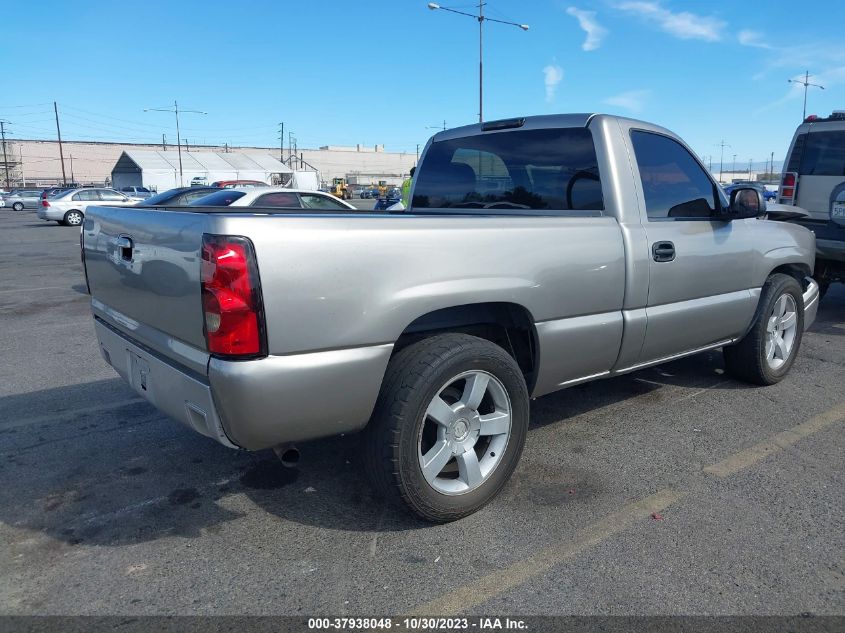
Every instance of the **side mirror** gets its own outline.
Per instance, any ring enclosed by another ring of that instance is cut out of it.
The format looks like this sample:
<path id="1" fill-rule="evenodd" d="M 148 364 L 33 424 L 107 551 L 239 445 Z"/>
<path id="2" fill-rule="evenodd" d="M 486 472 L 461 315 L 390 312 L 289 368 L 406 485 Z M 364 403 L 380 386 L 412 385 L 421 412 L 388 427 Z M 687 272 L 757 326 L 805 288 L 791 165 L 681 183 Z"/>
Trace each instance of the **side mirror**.
<path id="1" fill-rule="evenodd" d="M 763 194 L 758 190 L 749 186 L 748 188 L 737 188 L 732 191 L 730 197 L 730 211 L 729 215 L 730 219 L 738 219 L 758 217 L 766 212 L 766 203 Z"/>

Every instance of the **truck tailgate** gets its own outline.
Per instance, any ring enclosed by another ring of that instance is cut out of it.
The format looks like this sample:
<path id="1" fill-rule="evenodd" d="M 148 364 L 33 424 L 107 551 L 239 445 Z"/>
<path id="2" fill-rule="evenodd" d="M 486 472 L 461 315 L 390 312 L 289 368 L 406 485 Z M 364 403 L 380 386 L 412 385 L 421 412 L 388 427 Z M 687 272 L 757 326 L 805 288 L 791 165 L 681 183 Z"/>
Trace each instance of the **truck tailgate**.
<path id="1" fill-rule="evenodd" d="M 157 352 L 180 362 L 204 374 L 207 358 L 203 329 L 200 280 L 201 249 L 204 220 L 203 214 L 127 208 L 91 207 L 86 215 L 82 231 L 84 255 L 94 314 L 109 325 Z"/>

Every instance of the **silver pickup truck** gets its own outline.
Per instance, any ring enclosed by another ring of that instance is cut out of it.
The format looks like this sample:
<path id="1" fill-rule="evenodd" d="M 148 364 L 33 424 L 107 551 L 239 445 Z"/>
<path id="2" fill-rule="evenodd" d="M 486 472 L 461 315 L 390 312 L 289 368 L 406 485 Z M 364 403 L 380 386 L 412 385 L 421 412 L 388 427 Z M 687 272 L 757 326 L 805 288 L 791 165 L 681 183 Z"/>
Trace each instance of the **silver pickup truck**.
<path id="1" fill-rule="evenodd" d="M 286 450 L 296 442 L 362 430 L 362 461 L 377 490 L 430 521 L 451 521 L 480 509 L 504 486 L 518 462 L 528 430 L 530 399 L 582 382 L 610 377 L 721 346 L 727 369 L 737 378 L 761 385 L 776 383 L 789 371 L 818 306 L 818 286 L 812 279 L 815 239 L 804 227 L 765 220 L 765 202 L 754 188 L 733 191 L 730 201 L 692 151 L 670 131 L 644 122 L 605 115 L 574 114 L 510 119 L 444 131 L 429 140 L 417 169 L 408 210 L 395 213 L 307 211 L 301 209 L 201 207 L 159 209 L 100 207 L 88 209 L 82 232 L 82 251 L 97 336 L 103 356 L 136 391 L 166 414 L 231 448 Z"/>

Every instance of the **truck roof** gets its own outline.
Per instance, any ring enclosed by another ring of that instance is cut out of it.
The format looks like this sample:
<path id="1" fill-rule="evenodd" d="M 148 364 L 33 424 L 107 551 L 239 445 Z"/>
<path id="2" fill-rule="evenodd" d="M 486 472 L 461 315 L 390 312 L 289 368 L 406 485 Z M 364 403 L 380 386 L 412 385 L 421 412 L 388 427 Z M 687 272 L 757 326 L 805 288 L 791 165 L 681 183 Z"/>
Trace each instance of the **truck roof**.
<path id="1" fill-rule="evenodd" d="M 640 124 L 645 128 L 671 133 L 671 131 L 653 124 L 622 116 L 597 113 L 572 113 L 568 114 L 537 115 L 489 121 L 454 128 L 437 133 L 431 138 L 432 142 L 455 139 L 491 131 L 506 129 L 520 129 L 525 130 L 551 128 L 582 127 L 587 127 L 593 118 L 598 117 L 628 121 L 633 121 Z"/>

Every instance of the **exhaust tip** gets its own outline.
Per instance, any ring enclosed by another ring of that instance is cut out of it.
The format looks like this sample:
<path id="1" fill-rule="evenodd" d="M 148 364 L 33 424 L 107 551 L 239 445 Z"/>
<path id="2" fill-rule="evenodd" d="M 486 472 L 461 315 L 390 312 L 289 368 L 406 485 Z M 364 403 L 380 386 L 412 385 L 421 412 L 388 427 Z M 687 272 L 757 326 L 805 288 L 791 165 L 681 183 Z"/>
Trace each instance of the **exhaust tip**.
<path id="1" fill-rule="evenodd" d="M 300 451 L 296 446 L 290 445 L 283 445 L 275 447 L 273 449 L 283 466 L 290 468 L 294 468 L 299 465 L 300 457 Z"/>

